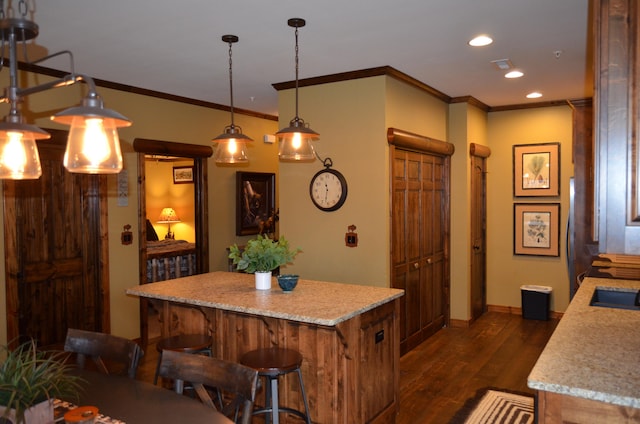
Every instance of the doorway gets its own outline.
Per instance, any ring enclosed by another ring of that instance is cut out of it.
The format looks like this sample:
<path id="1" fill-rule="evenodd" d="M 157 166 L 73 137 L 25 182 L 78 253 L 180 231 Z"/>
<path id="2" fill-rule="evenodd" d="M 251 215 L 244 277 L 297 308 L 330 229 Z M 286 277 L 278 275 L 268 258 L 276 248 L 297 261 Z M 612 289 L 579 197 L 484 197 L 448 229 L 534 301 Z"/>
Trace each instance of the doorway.
<path id="1" fill-rule="evenodd" d="M 195 239 L 194 257 L 195 267 L 195 273 L 204 273 L 209 271 L 209 261 L 208 248 L 209 244 L 208 231 L 208 185 L 207 158 L 213 154 L 213 149 L 208 146 L 136 138 L 133 144 L 134 149 L 138 154 L 138 182 L 139 204 L 139 236 L 140 244 L 139 267 L 140 272 L 139 279 L 141 285 L 149 282 L 147 275 L 147 217 L 146 194 L 146 156 L 153 155 L 169 158 L 189 159 L 193 161 L 193 167 L 189 178 L 193 184 L 193 207 L 194 219 L 193 228 Z M 140 331 L 143 348 L 146 348 L 149 342 L 149 304 L 147 299 L 140 299 Z"/>
<path id="2" fill-rule="evenodd" d="M 486 290 L 486 187 L 487 159 L 491 153 L 489 148 L 480 144 L 470 143 L 470 150 L 471 170 L 470 193 L 471 237 L 471 285 L 470 292 L 471 314 L 471 323 L 487 311 Z"/>
<path id="3" fill-rule="evenodd" d="M 64 343 L 68 327 L 109 333 L 110 328 L 107 213 L 107 176 L 69 173 L 62 164 L 68 132 L 48 129 L 52 139 L 37 143 L 42 169 L 42 177 L 34 180 L 3 180 L 7 316 L 7 337 L 12 345 L 33 338 L 40 347 Z"/>

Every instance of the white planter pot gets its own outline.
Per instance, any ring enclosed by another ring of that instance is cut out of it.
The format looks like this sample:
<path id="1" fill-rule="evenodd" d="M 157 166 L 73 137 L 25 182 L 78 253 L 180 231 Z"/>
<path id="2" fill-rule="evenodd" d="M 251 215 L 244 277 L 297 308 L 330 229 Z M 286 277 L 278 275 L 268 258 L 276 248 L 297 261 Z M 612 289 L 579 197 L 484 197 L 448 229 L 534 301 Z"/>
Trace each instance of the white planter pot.
<path id="1" fill-rule="evenodd" d="M 255 272 L 255 281 L 256 289 L 259 290 L 270 290 L 271 288 L 271 275 L 272 275 L 271 271 L 267 272 Z"/>
<path id="2" fill-rule="evenodd" d="M 47 400 L 28 408 L 25 412 L 25 422 L 28 424 L 54 424 L 54 414 L 53 401 Z M 12 410 L 7 417 L 12 423 L 17 423 L 15 415 L 15 411 Z M 4 414 L 6 410 L 5 406 L 0 406 L 0 417 Z"/>

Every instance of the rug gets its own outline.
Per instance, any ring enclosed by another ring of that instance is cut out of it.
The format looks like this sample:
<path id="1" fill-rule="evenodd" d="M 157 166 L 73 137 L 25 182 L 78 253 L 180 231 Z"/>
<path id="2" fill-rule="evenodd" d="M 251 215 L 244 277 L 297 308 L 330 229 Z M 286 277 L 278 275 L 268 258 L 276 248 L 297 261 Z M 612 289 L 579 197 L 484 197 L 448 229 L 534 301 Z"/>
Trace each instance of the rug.
<path id="1" fill-rule="evenodd" d="M 480 390 L 474 398 L 470 399 L 465 403 L 464 407 L 459 410 L 451 421 L 450 424 L 530 424 L 534 424 L 534 397 L 527 395 L 512 393 L 493 388 Z"/>

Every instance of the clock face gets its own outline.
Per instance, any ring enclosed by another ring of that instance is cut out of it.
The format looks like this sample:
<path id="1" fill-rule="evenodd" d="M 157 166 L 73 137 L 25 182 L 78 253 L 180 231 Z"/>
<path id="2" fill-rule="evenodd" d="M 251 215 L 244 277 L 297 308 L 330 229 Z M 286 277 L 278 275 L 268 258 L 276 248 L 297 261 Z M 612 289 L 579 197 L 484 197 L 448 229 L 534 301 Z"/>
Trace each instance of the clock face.
<path id="1" fill-rule="evenodd" d="M 332 169 L 324 169 L 315 174 L 310 183 L 310 195 L 315 206 L 324 211 L 333 211 L 339 209 L 345 202 L 347 195 L 347 185 L 346 180 L 340 172 Z"/>

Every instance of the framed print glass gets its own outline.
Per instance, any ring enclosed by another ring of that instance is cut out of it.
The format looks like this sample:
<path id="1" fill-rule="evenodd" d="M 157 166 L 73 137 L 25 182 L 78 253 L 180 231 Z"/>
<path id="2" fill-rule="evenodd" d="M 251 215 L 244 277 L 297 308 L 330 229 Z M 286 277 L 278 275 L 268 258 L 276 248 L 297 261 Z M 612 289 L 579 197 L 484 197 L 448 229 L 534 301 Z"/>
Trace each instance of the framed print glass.
<path id="1" fill-rule="evenodd" d="M 173 168 L 173 180 L 174 184 L 184 184 L 193 183 L 193 166 L 177 166 Z"/>
<path id="2" fill-rule="evenodd" d="M 559 196 L 560 192 L 560 143 L 546 143 L 542 144 L 513 145 L 513 184 L 515 197 L 540 196 Z"/>
<path id="3" fill-rule="evenodd" d="M 514 206 L 514 255 L 521 255 L 548 256 L 559 256 L 559 237 L 560 203 L 554 203 L 534 204 L 526 203 L 516 203 Z"/>
<path id="4" fill-rule="evenodd" d="M 236 235 L 267 234 L 275 233 L 275 226 L 277 219 L 277 212 L 275 209 L 275 173 L 242 172 L 238 171 L 236 174 Z"/>

